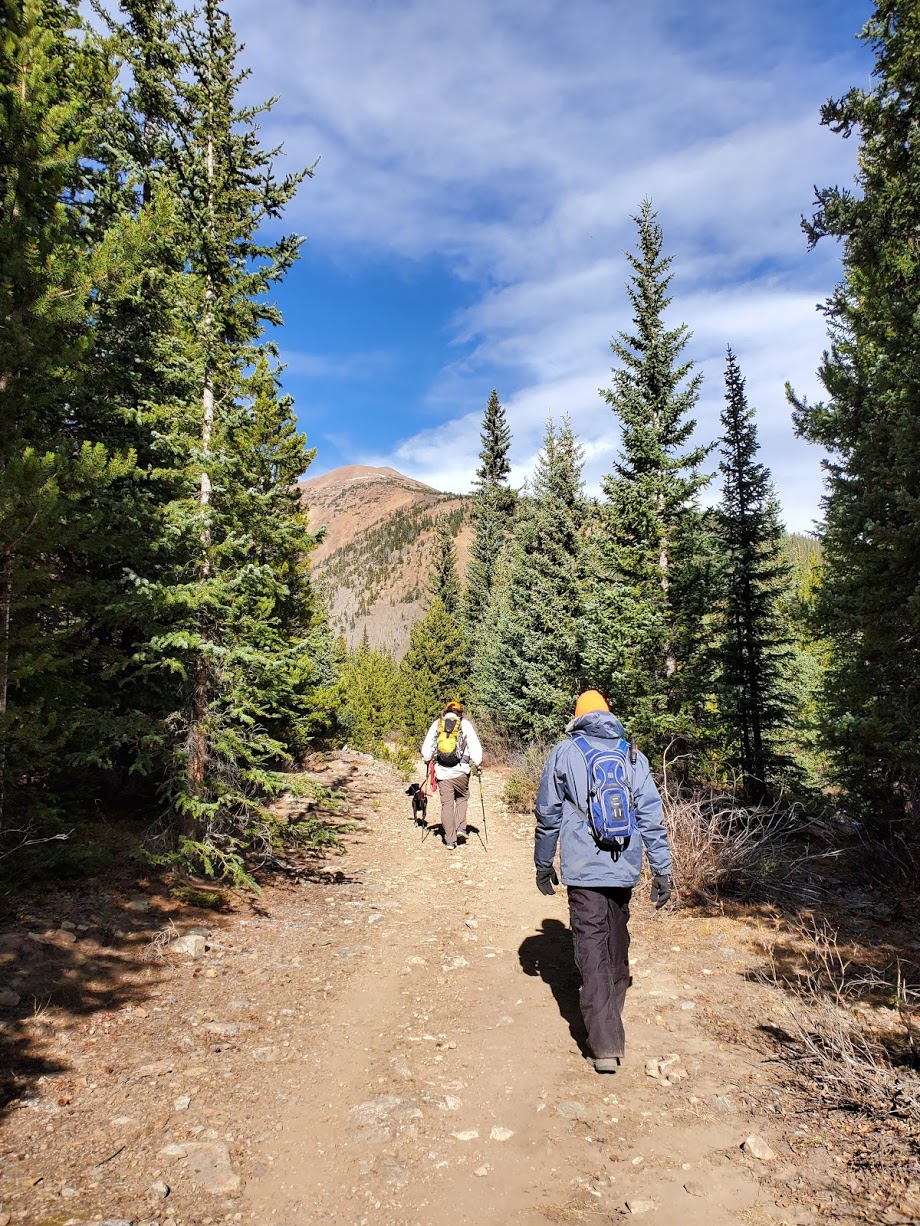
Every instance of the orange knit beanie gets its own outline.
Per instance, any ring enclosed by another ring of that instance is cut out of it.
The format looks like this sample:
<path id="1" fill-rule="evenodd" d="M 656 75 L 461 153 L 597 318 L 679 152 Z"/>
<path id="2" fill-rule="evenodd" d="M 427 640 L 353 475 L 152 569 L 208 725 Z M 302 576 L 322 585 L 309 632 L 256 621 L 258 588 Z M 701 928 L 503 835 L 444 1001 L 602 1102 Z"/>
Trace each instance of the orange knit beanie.
<path id="1" fill-rule="evenodd" d="M 596 690 L 587 690 L 580 695 L 577 700 L 574 713 L 576 718 L 584 715 L 590 712 L 597 711 L 610 712 L 609 705 L 601 693 Z"/>

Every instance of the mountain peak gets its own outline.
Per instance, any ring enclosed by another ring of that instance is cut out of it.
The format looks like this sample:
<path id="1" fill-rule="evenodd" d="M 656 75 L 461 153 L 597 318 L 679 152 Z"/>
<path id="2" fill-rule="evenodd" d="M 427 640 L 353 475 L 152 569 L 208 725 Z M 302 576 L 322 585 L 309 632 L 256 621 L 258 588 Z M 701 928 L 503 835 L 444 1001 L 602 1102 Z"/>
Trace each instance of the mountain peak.
<path id="1" fill-rule="evenodd" d="M 315 492 L 340 491 L 362 484 L 373 484 L 396 485 L 406 489 L 415 489 L 429 493 L 439 493 L 431 487 L 401 473 L 397 470 L 389 466 L 346 465 L 312 478 L 305 479 L 299 483 L 306 494 L 308 502 L 312 503 Z"/>
<path id="2" fill-rule="evenodd" d="M 355 647 L 367 630 L 370 645 L 387 647 L 400 656 L 405 651 L 412 623 L 424 610 L 428 600 L 427 579 L 436 542 L 436 523 L 442 516 L 449 515 L 456 534 L 460 564 L 464 565 L 469 546 L 468 498 L 442 492 L 386 466 L 348 465 L 300 482 L 302 496 L 309 509 L 311 529 L 325 528 L 324 538 L 313 554 L 314 573 L 329 593 L 329 611 L 333 626 Z"/>

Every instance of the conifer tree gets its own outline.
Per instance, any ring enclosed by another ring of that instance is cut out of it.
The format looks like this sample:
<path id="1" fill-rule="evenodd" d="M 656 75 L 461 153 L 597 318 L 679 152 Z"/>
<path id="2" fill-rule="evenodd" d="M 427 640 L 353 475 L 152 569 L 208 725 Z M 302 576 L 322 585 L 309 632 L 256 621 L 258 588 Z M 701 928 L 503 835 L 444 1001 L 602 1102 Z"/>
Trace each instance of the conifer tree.
<path id="1" fill-rule="evenodd" d="M 176 85 L 176 137 L 152 179 L 151 206 L 167 213 L 182 267 L 168 282 L 169 319 L 182 394 L 178 404 L 151 404 L 151 420 L 159 424 L 160 473 L 168 499 L 161 511 L 170 528 L 169 564 L 154 579 L 155 631 L 136 654 L 146 671 L 181 678 L 165 720 L 168 788 L 174 809 L 183 815 L 185 851 L 210 871 L 239 871 L 240 828 L 265 793 L 281 785 L 272 768 L 287 761 L 299 687 L 310 680 L 315 611 L 303 557 L 312 546 L 301 505 L 291 487 L 312 459 L 290 418 L 290 401 L 279 400 L 260 337 L 265 324 L 281 322 L 276 310 L 263 296 L 297 258 L 298 238 L 262 241 L 259 227 L 279 215 L 304 175 L 274 178 L 273 153 L 260 145 L 255 120 L 263 108 L 239 108 L 235 98 L 244 75 L 236 66 L 240 50 L 225 12 L 212 0 L 200 12 L 183 15 L 179 27 L 186 70 Z"/>
<path id="2" fill-rule="evenodd" d="M 734 766 L 752 800 L 761 801 L 784 756 L 774 734 L 790 719 L 790 700 L 784 685 L 784 668 L 792 647 L 780 613 L 780 602 L 790 581 L 790 570 L 783 551 L 783 529 L 769 471 L 757 458 L 759 447 L 754 411 L 748 406 L 744 379 L 731 348 L 727 352 L 720 470 L 723 475 L 723 492 L 716 518 L 721 557 L 716 654 L 718 703 Z"/>
<path id="3" fill-rule="evenodd" d="M 653 749 L 662 750 L 673 740 L 686 738 L 699 725 L 707 691 L 703 671 L 709 547 L 705 516 L 697 496 L 710 478 L 699 471 L 710 448 L 689 443 L 696 424 L 690 415 L 697 401 L 701 378 L 682 355 L 691 334 L 685 324 L 668 329 L 663 316 L 670 302 L 671 256 L 663 256 L 663 235 L 650 202 L 645 200 L 637 217 L 638 251 L 627 255 L 633 271 L 627 290 L 633 311 L 633 329 L 614 338 L 610 344 L 619 364 L 613 371 L 613 386 L 601 394 L 622 423 L 621 457 L 602 485 L 606 496 L 592 544 L 593 571 L 588 599 L 590 627 L 585 658 L 586 678 L 606 691 L 633 731 Z"/>
<path id="4" fill-rule="evenodd" d="M 493 388 L 487 403 L 480 437 L 482 445 L 473 500 L 474 531 L 467 571 L 466 604 L 465 609 L 468 632 L 474 652 L 476 648 L 476 632 L 488 603 L 497 559 L 508 537 L 514 517 L 515 495 L 508 485 L 511 434 L 504 408 Z"/>
<path id="5" fill-rule="evenodd" d="M 474 691 L 477 703 L 507 729 L 528 739 L 555 737 L 564 725 L 578 690 L 583 624 L 580 596 L 580 557 L 585 508 L 581 479 L 583 456 L 567 417 L 558 429 L 549 421 L 530 493 L 524 499 L 481 626 L 481 642 L 474 668 Z"/>
<path id="6" fill-rule="evenodd" d="M 447 610 L 452 613 L 456 613 L 461 604 L 461 592 L 458 568 L 456 543 L 448 517 L 442 516 L 436 521 L 434 547 L 431 562 L 430 590 L 432 597 L 439 597 Z"/>
<path id="7" fill-rule="evenodd" d="M 131 464 L 130 456 L 114 460 L 86 428 L 73 406 L 79 362 L 88 342 L 91 260 L 82 226 L 88 160 L 96 153 L 94 113 L 104 104 L 109 80 L 94 43 L 82 27 L 76 4 L 58 0 L 1 0 L 0 11 L 0 423 L 0 816 L 11 800 L 8 780 L 41 781 L 70 740 L 76 713 L 92 680 L 83 660 L 80 617 L 74 605 L 74 584 L 62 557 L 69 545 L 99 527 L 101 492 Z"/>
<path id="8" fill-rule="evenodd" d="M 347 655 L 342 667 L 340 680 L 341 708 L 344 718 L 344 730 L 351 745 L 368 752 L 380 752 L 382 739 L 393 729 L 395 720 L 399 670 L 396 662 L 390 652 L 370 648 L 366 629 L 357 651 Z"/>
<path id="9" fill-rule="evenodd" d="M 446 516 L 437 522 L 431 582 L 431 602 L 427 611 L 412 627 L 409 647 L 400 665 L 399 676 L 399 723 L 404 735 L 413 740 L 423 738 L 432 720 L 449 700 L 465 701 L 468 689 L 467 642 L 460 613 L 460 590 L 456 559 L 456 545 Z"/>
<path id="10" fill-rule="evenodd" d="M 832 652 L 825 693 L 826 714 L 824 734 L 838 782 L 846 788 L 855 808 L 880 828 L 915 822 L 920 808 L 920 640 L 917 633 L 920 580 L 920 517 L 917 513 L 920 473 L 920 200 L 920 155 L 917 148 L 920 12 L 910 0 L 879 0 L 861 36 L 875 51 L 874 84 L 824 104 L 820 122 L 842 136 L 859 135 L 858 194 L 837 187 L 818 192 L 816 213 L 804 226 L 810 245 L 827 236 L 843 240 L 844 277 L 824 309 L 829 322 L 830 346 L 819 372 L 829 399 L 816 405 L 792 397 L 799 434 L 827 449 L 823 539 L 827 567 L 817 603 L 820 626 L 831 640 Z"/>

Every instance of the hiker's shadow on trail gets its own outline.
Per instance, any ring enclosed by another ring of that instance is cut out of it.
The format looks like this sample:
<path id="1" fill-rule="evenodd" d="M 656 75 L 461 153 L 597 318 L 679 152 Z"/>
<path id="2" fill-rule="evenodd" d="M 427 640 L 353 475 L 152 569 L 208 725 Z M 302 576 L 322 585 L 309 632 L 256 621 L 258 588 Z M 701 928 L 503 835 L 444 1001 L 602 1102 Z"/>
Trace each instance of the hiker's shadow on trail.
<path id="1" fill-rule="evenodd" d="M 568 1023 L 570 1034 L 584 1055 L 589 1055 L 586 1032 L 579 1004 L 580 977 L 575 961 L 572 934 L 562 922 L 556 919 L 544 919 L 540 933 L 525 938 L 519 949 L 520 965 L 525 974 L 541 978 L 551 990 L 562 1017 Z"/>

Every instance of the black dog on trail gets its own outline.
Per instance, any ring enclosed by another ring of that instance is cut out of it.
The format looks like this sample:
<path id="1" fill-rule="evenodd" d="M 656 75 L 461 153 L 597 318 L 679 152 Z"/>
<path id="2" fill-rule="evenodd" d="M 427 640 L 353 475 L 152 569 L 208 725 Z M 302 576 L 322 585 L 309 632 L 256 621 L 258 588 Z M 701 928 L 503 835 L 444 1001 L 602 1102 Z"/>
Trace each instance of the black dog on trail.
<path id="1" fill-rule="evenodd" d="M 406 794 L 412 798 L 412 816 L 417 825 L 427 824 L 427 809 L 428 797 L 423 784 L 413 783 L 406 790 Z"/>

